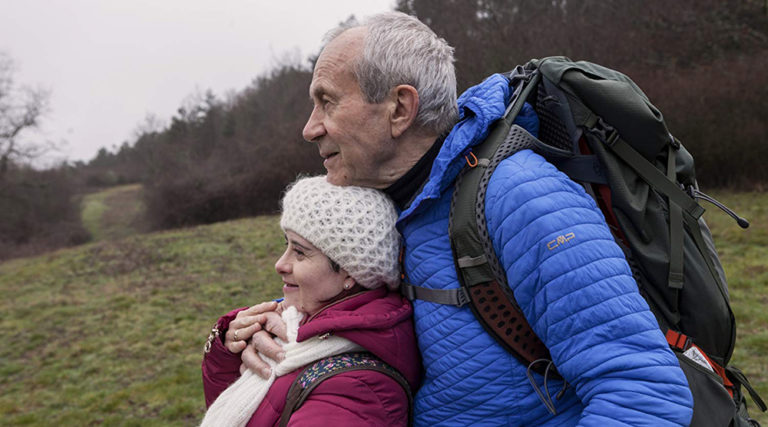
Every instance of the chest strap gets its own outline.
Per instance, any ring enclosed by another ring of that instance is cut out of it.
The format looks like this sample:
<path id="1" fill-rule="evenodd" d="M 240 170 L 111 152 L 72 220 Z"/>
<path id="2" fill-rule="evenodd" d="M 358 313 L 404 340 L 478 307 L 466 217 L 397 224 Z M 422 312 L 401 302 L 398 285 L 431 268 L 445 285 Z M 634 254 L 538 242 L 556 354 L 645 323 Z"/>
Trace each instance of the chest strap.
<path id="1" fill-rule="evenodd" d="M 402 282 L 400 288 L 401 294 L 411 301 L 418 299 L 444 305 L 452 305 L 460 307 L 466 304 L 470 301 L 468 294 L 464 288 L 445 289 L 433 289 Z"/>

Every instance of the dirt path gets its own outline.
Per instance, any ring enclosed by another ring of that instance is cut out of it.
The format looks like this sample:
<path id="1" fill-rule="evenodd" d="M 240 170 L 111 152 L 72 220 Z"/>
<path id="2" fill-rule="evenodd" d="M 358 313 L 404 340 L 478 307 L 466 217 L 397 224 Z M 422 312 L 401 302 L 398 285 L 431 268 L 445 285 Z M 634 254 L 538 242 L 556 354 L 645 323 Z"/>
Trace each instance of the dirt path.
<path id="1" fill-rule="evenodd" d="M 88 194 L 83 198 L 82 207 L 82 218 L 83 224 L 93 237 L 93 241 L 106 240 L 112 240 L 147 231 L 147 226 L 143 217 L 144 207 L 142 200 L 142 186 L 138 184 L 131 184 L 107 189 L 99 192 Z"/>

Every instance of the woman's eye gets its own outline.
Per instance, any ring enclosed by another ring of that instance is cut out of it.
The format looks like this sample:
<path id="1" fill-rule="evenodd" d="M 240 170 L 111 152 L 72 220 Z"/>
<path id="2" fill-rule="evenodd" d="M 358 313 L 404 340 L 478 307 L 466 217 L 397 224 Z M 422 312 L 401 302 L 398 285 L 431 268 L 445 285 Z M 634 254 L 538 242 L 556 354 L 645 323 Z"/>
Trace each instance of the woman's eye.
<path id="1" fill-rule="evenodd" d="M 294 249 L 294 251 L 298 258 L 301 258 L 305 256 L 305 253 L 302 251 L 298 249 Z"/>

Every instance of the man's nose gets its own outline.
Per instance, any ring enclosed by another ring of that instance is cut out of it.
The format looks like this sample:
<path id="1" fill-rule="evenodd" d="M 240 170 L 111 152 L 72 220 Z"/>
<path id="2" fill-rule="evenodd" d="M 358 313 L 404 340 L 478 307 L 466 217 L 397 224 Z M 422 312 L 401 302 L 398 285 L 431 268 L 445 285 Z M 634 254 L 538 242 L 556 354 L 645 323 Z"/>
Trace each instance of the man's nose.
<path id="1" fill-rule="evenodd" d="M 324 125 L 322 121 L 322 113 L 318 111 L 318 107 L 315 107 L 312 112 L 304 128 L 302 133 L 305 140 L 309 142 L 317 142 L 318 139 L 325 134 L 325 130 Z"/>

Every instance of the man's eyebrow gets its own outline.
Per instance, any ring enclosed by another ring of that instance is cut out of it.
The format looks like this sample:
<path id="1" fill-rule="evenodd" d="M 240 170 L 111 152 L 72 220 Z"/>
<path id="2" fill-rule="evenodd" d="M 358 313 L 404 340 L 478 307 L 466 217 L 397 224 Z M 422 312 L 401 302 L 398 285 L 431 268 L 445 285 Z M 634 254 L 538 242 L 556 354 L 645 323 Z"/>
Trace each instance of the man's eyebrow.
<path id="1" fill-rule="evenodd" d="M 310 88 L 310 99 L 320 99 L 324 96 L 328 96 L 333 97 L 333 91 L 326 86 L 325 87 L 322 83 Z"/>
<path id="2" fill-rule="evenodd" d="M 325 92 L 325 90 L 322 86 L 318 85 L 317 85 L 310 88 L 310 99 L 313 99 L 321 97 Z"/>

